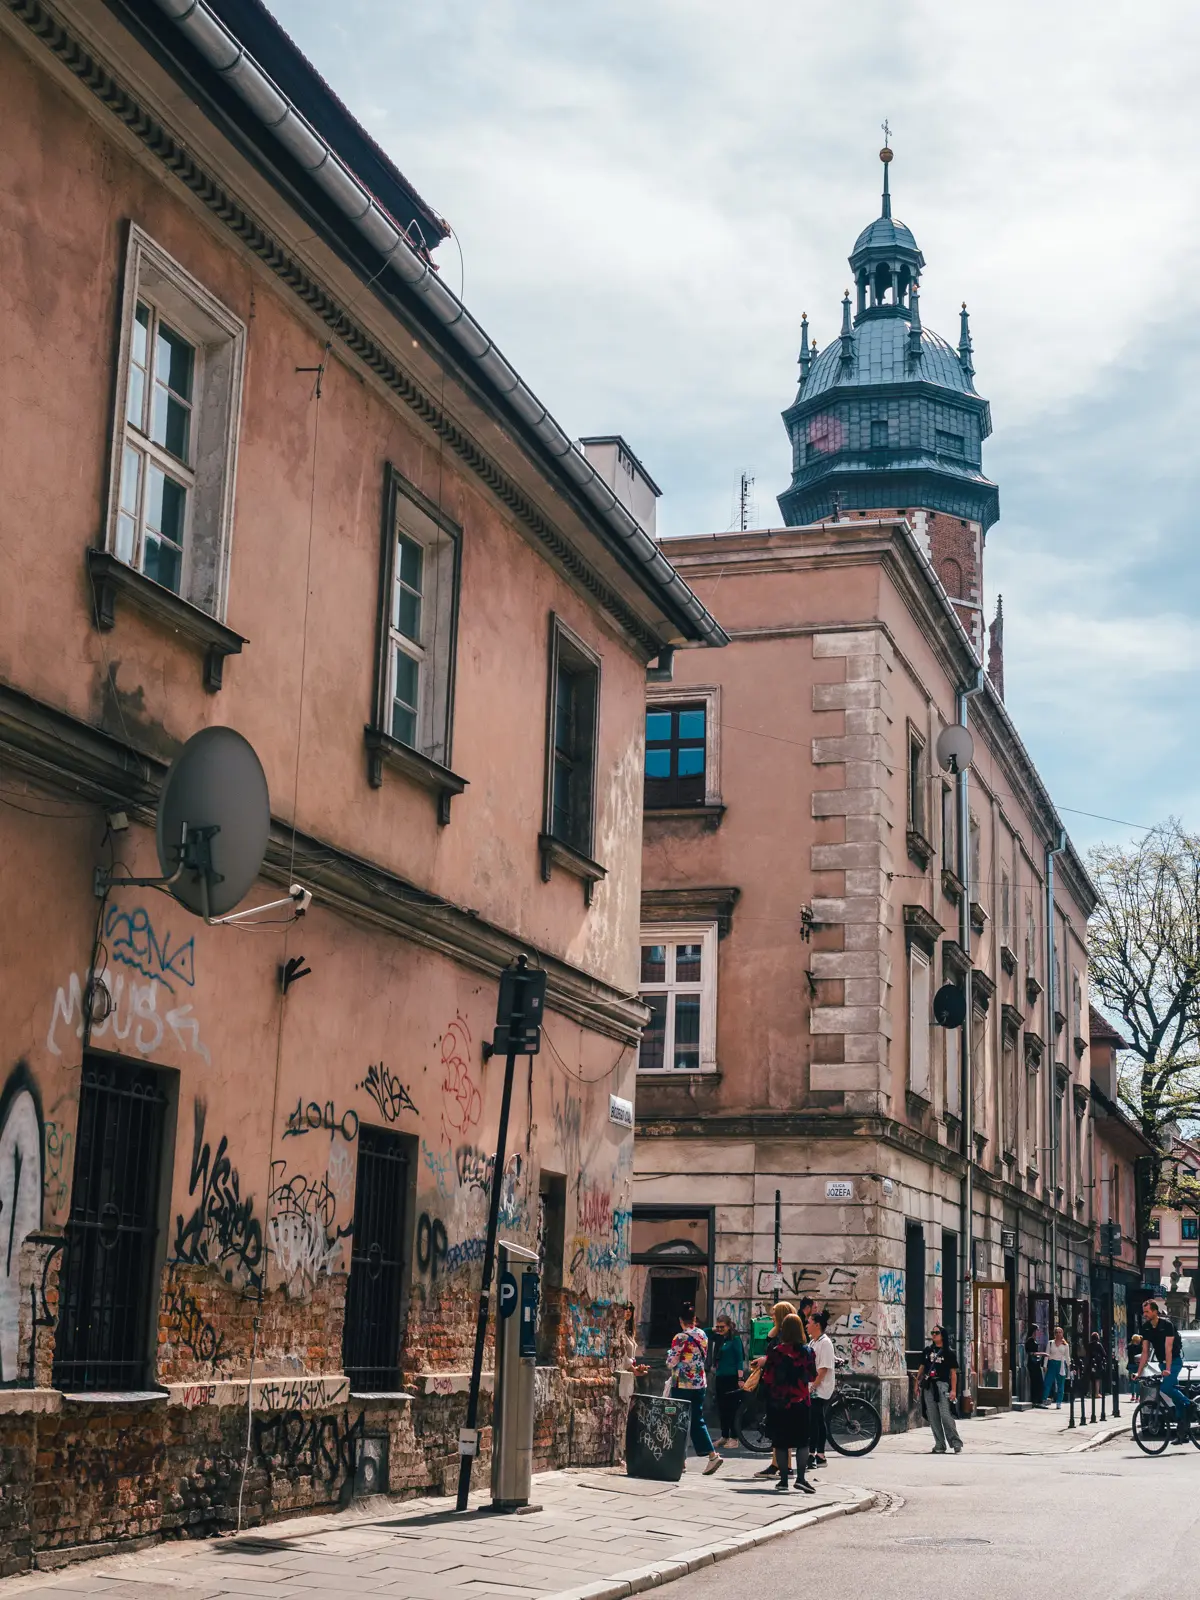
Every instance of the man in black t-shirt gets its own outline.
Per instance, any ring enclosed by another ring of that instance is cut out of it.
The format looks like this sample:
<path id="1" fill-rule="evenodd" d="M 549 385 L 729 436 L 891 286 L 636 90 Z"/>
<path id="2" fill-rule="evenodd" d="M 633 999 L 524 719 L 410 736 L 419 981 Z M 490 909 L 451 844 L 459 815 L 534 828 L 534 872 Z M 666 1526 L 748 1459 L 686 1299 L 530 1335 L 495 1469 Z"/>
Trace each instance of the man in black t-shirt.
<path id="1" fill-rule="evenodd" d="M 1182 1367 L 1182 1351 L 1177 1332 L 1172 1322 L 1162 1316 L 1157 1300 L 1146 1300 L 1143 1305 L 1144 1321 L 1142 1327 L 1142 1353 L 1136 1376 L 1140 1379 L 1152 1349 L 1162 1371 L 1160 1390 L 1171 1398 L 1176 1410 L 1178 1425 L 1175 1444 L 1189 1443 L 1189 1401 L 1179 1386 L 1178 1380 Z"/>
<path id="2" fill-rule="evenodd" d="M 964 1448 L 953 1415 L 952 1406 L 956 1397 L 959 1373 L 955 1354 L 948 1344 L 941 1326 L 936 1324 L 931 1331 L 931 1343 L 925 1347 L 919 1372 L 919 1379 L 925 1413 L 935 1437 L 933 1453 L 945 1453 L 948 1446 L 957 1454 Z"/>

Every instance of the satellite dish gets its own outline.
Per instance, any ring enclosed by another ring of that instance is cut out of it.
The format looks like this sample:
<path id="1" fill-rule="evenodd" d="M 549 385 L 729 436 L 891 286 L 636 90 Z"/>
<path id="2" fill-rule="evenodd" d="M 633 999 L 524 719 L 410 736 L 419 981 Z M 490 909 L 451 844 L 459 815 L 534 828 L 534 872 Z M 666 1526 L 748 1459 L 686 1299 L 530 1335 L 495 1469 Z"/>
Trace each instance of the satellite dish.
<path id="1" fill-rule="evenodd" d="M 160 865 L 170 892 L 185 908 L 200 916 L 218 917 L 232 911 L 250 890 L 260 871 L 269 835 L 270 809 L 266 777 L 255 751 L 246 739 L 230 727 L 211 726 L 190 737 L 170 766 L 160 799 L 157 817 L 157 846 Z"/>
<path id="2" fill-rule="evenodd" d="M 939 735 L 935 747 L 938 762 L 943 770 L 953 773 L 965 771 L 972 763 L 974 747 L 973 739 L 967 728 L 957 724 L 953 724 L 944 728 Z"/>
<path id="3" fill-rule="evenodd" d="M 950 1029 L 962 1026 L 966 1015 L 966 1001 L 963 989 L 956 984 L 948 983 L 939 988 L 934 996 L 932 1005 L 934 1020 L 941 1027 Z"/>

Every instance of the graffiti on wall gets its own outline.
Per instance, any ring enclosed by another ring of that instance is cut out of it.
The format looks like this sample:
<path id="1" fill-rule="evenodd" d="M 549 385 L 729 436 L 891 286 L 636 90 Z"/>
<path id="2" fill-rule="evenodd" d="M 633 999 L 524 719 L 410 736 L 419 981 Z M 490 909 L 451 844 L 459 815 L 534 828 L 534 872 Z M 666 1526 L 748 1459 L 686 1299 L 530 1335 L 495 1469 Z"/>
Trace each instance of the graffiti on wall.
<path id="1" fill-rule="evenodd" d="M 428 1212 L 423 1212 L 418 1219 L 417 1232 L 417 1260 L 419 1269 L 432 1280 L 436 1279 L 444 1264 L 449 1246 L 446 1226 L 440 1218 L 431 1216 Z"/>
<path id="2" fill-rule="evenodd" d="M 105 981 L 111 1000 L 110 1013 L 92 1024 L 90 1040 L 101 1043 L 111 1039 L 125 1052 L 132 1050 L 144 1058 L 153 1057 L 164 1043 L 174 1041 L 181 1051 L 195 1053 L 209 1065 L 212 1057 L 200 1037 L 200 1025 L 190 1002 L 159 1009 L 159 982 L 153 979 L 143 984 L 126 980 L 125 973 L 117 973 Z M 63 1055 L 62 1035 L 83 1039 L 84 1011 L 80 974 L 71 972 L 66 986 L 57 988 L 45 1044 L 52 1055 Z"/>
<path id="3" fill-rule="evenodd" d="M 74 1133 L 64 1122 L 52 1115 L 45 1119 L 43 1130 L 44 1163 L 43 1168 L 43 1192 L 46 1205 L 52 1218 L 64 1217 L 68 1209 L 69 1186 L 73 1169 Z M 51 1110 L 57 1114 L 67 1097 L 62 1095 Z"/>
<path id="4" fill-rule="evenodd" d="M 384 1120 L 390 1124 L 395 1122 L 405 1110 L 419 1115 L 406 1086 L 381 1062 L 369 1066 L 364 1078 L 356 1086 L 367 1093 L 376 1103 Z"/>
<path id="5" fill-rule="evenodd" d="M 0 1380 L 10 1382 L 17 1378 L 21 1248 L 26 1236 L 41 1227 L 43 1186 L 42 1154 L 43 1134 L 40 1104 L 35 1083 L 23 1061 L 12 1070 L 0 1095 Z"/>
<path id="6" fill-rule="evenodd" d="M 317 1416 L 305 1411 L 291 1410 L 257 1417 L 254 1422 L 255 1451 L 262 1466 L 268 1470 L 277 1465 L 291 1478 L 305 1476 L 331 1483 L 343 1475 L 354 1477 L 358 1452 L 365 1433 L 363 1412 L 352 1422 L 348 1414 Z"/>
<path id="7" fill-rule="evenodd" d="M 195 937 L 176 942 L 169 931 L 156 932 L 149 912 L 142 906 L 127 912 L 114 904 L 106 910 L 103 933 L 110 942 L 111 960 L 130 967 L 144 977 L 160 984 L 173 995 L 179 986 L 195 987 Z"/>
<path id="8" fill-rule="evenodd" d="M 253 1196 L 241 1196 L 239 1173 L 228 1157 L 228 1139 L 222 1135 L 215 1154 L 205 1136 L 206 1103 L 198 1097 L 194 1102 L 194 1136 L 188 1193 L 195 1203 L 190 1216 L 177 1215 L 173 1256 L 180 1263 L 209 1266 L 221 1271 L 228 1283 L 239 1279 L 255 1290 L 260 1286 L 264 1244 L 261 1223 L 254 1213 Z"/>
<path id="9" fill-rule="evenodd" d="M 782 1295 L 794 1297 L 810 1296 L 816 1299 L 853 1297 L 858 1291 L 860 1267 L 836 1265 L 787 1268 L 783 1270 Z M 755 1294 L 761 1298 L 778 1299 L 775 1267 L 758 1268 L 756 1276 Z"/>
<path id="10" fill-rule="evenodd" d="M 441 1040 L 442 1131 L 447 1144 L 456 1136 L 464 1136 L 479 1122 L 482 1112 L 482 1094 L 473 1077 L 470 1064 L 473 1052 L 471 1032 L 464 1018 L 457 1014 L 445 1030 Z"/>
<path id="11" fill-rule="evenodd" d="M 338 1225 L 338 1196 L 325 1174 L 315 1179 L 300 1173 L 289 1174 L 285 1161 L 274 1161 L 271 1168 L 271 1187 L 268 1199 L 267 1244 L 289 1292 L 297 1292 L 313 1284 L 320 1275 L 338 1271 L 343 1253 L 343 1241 L 352 1234 L 352 1224 Z"/>
<path id="12" fill-rule="evenodd" d="M 331 1139 L 338 1134 L 348 1142 L 353 1142 L 357 1137 L 359 1129 L 359 1116 L 353 1108 L 346 1109 L 339 1116 L 331 1099 L 322 1105 L 315 1101 L 304 1103 L 299 1098 L 295 1108 L 288 1116 L 283 1137 L 299 1137 L 315 1132 L 329 1132 Z"/>
<path id="13" fill-rule="evenodd" d="M 183 1284 L 179 1282 L 172 1267 L 169 1273 L 162 1309 L 168 1340 L 177 1343 L 188 1352 L 194 1362 L 217 1369 L 230 1358 L 225 1351 L 225 1337 L 204 1316 L 194 1297 Z"/>

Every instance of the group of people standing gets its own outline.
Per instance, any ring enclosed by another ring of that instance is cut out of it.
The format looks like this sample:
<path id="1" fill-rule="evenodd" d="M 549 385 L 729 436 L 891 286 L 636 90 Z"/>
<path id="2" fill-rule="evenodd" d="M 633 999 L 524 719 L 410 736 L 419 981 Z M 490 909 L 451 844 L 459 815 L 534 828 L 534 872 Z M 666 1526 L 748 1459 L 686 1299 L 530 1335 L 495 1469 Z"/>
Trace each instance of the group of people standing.
<path id="1" fill-rule="evenodd" d="M 1052 1403 L 1060 1410 L 1068 1380 L 1086 1381 L 1096 1399 L 1109 1374 L 1111 1360 L 1099 1330 L 1093 1331 L 1087 1344 L 1079 1339 L 1073 1354 L 1062 1325 L 1055 1325 L 1045 1353 L 1039 1350 L 1040 1336 L 1037 1326 L 1030 1323 L 1024 1343 L 1030 1402 L 1034 1408 L 1049 1408 Z"/>
<path id="2" fill-rule="evenodd" d="M 724 1462 L 720 1450 L 730 1444 L 736 1432 L 736 1416 L 743 1394 L 761 1385 L 766 1403 L 767 1429 L 773 1445 L 772 1461 L 755 1476 L 777 1478 L 777 1489 L 788 1490 L 793 1456 L 795 1489 L 815 1494 L 815 1486 L 808 1481 L 807 1470 L 826 1465 L 824 1409 L 835 1388 L 833 1343 L 825 1331 L 828 1313 L 816 1310 L 812 1299 L 800 1303 L 780 1302 L 772 1307 L 772 1329 L 766 1339 L 766 1354 L 747 1361 L 742 1340 L 727 1317 L 718 1317 L 714 1330 L 718 1340 L 712 1368 L 721 1432 L 719 1447 L 713 1443 L 705 1418 L 710 1343 L 704 1331 L 696 1325 L 694 1306 L 682 1307 L 680 1327 L 667 1355 L 672 1395 L 691 1402 L 691 1441 L 697 1454 L 706 1457 L 705 1474 L 717 1471 Z"/>

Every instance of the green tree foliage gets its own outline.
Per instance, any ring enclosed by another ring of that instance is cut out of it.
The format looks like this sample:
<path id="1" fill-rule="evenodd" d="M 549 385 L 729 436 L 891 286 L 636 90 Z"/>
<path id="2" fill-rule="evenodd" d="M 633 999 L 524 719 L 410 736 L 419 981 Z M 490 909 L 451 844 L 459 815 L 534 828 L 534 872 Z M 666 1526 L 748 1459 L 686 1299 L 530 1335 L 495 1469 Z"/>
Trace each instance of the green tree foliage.
<path id="1" fill-rule="evenodd" d="M 1089 867 L 1101 899 L 1089 928 L 1089 967 L 1092 991 L 1099 1003 L 1119 1024 L 1131 1048 L 1120 1070 L 1119 1096 L 1156 1152 L 1151 1162 L 1151 1180 L 1143 1195 L 1144 1223 L 1160 1187 L 1165 1159 L 1178 1125 L 1200 1119 L 1200 836 L 1187 833 L 1174 818 L 1151 831 L 1133 848 L 1096 847 L 1089 855 Z"/>

